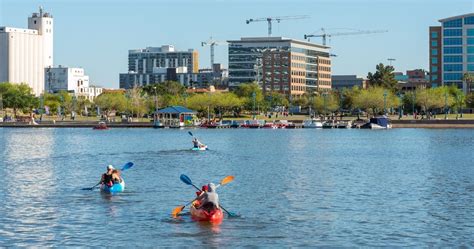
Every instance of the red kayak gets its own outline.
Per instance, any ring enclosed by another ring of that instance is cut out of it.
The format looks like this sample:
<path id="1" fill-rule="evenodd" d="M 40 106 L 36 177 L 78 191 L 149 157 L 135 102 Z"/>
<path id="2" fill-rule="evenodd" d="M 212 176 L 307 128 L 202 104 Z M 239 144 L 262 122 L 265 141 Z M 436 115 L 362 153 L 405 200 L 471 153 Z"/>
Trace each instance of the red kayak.
<path id="1" fill-rule="evenodd" d="M 209 211 L 207 211 L 203 209 L 197 209 L 194 204 L 190 206 L 190 210 L 191 216 L 193 220 L 203 222 L 209 222 L 215 224 L 220 224 L 222 221 L 224 216 L 222 210 L 219 208 Z"/>

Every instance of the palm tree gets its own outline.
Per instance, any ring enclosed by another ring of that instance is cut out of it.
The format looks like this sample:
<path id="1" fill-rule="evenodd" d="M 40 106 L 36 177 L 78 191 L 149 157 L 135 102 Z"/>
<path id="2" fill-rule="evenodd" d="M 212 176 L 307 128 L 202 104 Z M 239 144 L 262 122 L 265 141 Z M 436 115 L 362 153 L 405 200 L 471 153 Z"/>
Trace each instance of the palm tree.
<path id="1" fill-rule="evenodd" d="M 466 82 L 466 93 L 467 95 L 470 91 L 472 82 L 474 81 L 474 74 L 468 73 L 466 73 L 464 74 L 462 79 L 465 84 Z"/>

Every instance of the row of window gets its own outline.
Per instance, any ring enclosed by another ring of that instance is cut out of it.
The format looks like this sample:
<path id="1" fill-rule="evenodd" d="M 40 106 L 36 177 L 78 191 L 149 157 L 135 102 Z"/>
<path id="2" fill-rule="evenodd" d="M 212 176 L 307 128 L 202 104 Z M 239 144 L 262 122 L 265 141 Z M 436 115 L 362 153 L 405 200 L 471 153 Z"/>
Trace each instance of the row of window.
<path id="1" fill-rule="evenodd" d="M 302 86 L 292 85 L 291 88 L 292 91 L 306 91 L 306 87 L 304 86 Z"/>
<path id="2" fill-rule="evenodd" d="M 443 39 L 444 45 L 463 45 L 463 39 L 461 38 L 445 38 Z M 469 45 L 474 45 L 474 37 L 468 37 L 466 40 L 466 44 Z"/>
<path id="3" fill-rule="evenodd" d="M 448 72 L 449 71 L 462 71 L 463 68 L 463 64 L 444 64 L 443 69 L 443 70 Z"/>
<path id="4" fill-rule="evenodd" d="M 332 70 L 330 69 L 332 68 L 328 67 L 319 66 L 318 69 L 318 71 L 329 72 Z"/>
<path id="5" fill-rule="evenodd" d="M 291 82 L 293 83 L 297 83 L 304 84 L 306 80 L 303 78 L 291 78 Z"/>
<path id="6" fill-rule="evenodd" d="M 443 34 L 444 37 L 452 37 L 454 36 L 459 37 L 463 35 L 463 29 L 444 29 Z M 474 36 L 474 29 L 466 29 L 466 36 Z M 436 38 L 438 37 L 438 33 L 436 32 L 432 32 L 432 38 Z M 434 36 L 436 37 L 433 37 Z"/>
<path id="7" fill-rule="evenodd" d="M 462 80 L 463 76 L 463 74 L 461 73 L 444 73 L 444 80 L 455 81 Z"/>

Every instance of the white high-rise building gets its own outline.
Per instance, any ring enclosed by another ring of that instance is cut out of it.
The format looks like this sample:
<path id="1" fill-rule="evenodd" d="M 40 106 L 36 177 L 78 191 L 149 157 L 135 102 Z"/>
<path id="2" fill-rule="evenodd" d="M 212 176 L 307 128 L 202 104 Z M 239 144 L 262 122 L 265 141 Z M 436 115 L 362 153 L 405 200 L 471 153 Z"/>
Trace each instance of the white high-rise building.
<path id="1" fill-rule="evenodd" d="M 53 66 L 53 19 L 52 15 L 46 12 L 40 6 L 39 13 L 34 13 L 28 19 L 28 29 L 15 28 L 11 27 L 0 27 L 0 82 L 22 83 L 26 83 L 32 88 L 35 95 L 39 95 L 44 92 L 44 77 L 45 68 Z"/>

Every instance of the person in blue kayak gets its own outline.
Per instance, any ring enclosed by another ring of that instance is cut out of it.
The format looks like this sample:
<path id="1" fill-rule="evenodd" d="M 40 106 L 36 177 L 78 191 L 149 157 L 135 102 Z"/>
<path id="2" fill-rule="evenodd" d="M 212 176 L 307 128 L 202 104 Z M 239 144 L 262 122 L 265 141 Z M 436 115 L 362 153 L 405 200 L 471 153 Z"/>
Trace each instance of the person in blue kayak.
<path id="1" fill-rule="evenodd" d="M 113 171 L 116 169 L 111 165 L 109 165 L 108 164 L 106 173 L 102 174 L 100 184 L 104 184 L 110 187 L 112 186 L 114 182 L 113 181 Z"/>
<path id="2" fill-rule="evenodd" d="M 203 145 L 195 136 L 192 141 L 194 146 L 194 148 L 199 148 L 204 147 L 204 143 Z"/>
<path id="3" fill-rule="evenodd" d="M 216 191 L 217 186 L 213 183 L 209 183 L 208 186 L 207 191 L 203 191 L 201 195 L 197 197 L 197 201 L 199 201 L 200 205 L 196 208 L 201 209 L 203 209 L 207 211 L 210 211 L 219 208 L 218 195 Z"/>

